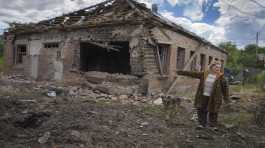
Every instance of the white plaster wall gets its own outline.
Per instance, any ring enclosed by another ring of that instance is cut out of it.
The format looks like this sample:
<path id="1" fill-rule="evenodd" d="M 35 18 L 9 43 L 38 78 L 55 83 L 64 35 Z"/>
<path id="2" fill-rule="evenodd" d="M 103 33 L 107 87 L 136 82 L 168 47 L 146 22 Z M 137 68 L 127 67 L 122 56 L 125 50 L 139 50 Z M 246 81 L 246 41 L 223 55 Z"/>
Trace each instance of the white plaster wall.
<path id="1" fill-rule="evenodd" d="M 29 52 L 31 56 L 38 55 L 40 55 L 40 49 L 42 48 L 42 44 L 41 40 L 31 40 L 29 43 L 29 51 L 31 52 Z"/>
<path id="2" fill-rule="evenodd" d="M 60 61 L 54 61 L 53 65 L 54 64 L 55 71 L 54 75 L 54 79 L 60 81 L 58 80 L 62 80 L 63 76 L 63 63 Z"/>
<path id="3" fill-rule="evenodd" d="M 30 67 L 30 73 L 32 78 L 37 79 L 38 77 L 38 69 L 39 59 L 39 55 L 32 55 L 30 56 L 31 60 L 30 58 L 31 63 L 30 61 L 31 64 Z"/>

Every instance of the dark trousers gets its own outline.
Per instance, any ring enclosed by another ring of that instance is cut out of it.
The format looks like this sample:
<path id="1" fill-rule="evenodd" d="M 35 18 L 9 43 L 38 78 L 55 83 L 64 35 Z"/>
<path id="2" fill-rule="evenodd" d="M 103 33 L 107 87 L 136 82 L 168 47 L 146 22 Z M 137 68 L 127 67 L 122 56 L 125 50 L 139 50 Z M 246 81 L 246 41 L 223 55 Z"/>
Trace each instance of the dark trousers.
<path id="1" fill-rule="evenodd" d="M 205 96 L 201 98 L 204 99 L 200 101 L 202 102 L 201 108 L 197 108 L 198 120 L 199 124 L 205 127 L 207 124 L 208 118 L 209 116 L 209 126 L 216 126 L 218 121 L 217 122 L 218 117 L 218 113 L 208 113 L 208 109 L 209 97 Z"/>

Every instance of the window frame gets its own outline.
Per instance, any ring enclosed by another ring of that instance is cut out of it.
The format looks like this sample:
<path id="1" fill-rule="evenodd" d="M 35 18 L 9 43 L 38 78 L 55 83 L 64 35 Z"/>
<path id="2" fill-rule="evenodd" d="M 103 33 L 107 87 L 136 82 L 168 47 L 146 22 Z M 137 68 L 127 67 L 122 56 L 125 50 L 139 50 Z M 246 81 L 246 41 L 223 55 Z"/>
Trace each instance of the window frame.
<path id="1" fill-rule="evenodd" d="M 56 49 L 60 47 L 60 43 L 58 42 L 45 42 L 47 43 L 43 43 L 43 48 L 48 49 Z"/>
<path id="2" fill-rule="evenodd" d="M 15 64 L 23 64 L 24 63 L 23 58 L 23 57 L 28 55 L 28 49 L 27 44 L 17 44 L 15 50 Z"/>

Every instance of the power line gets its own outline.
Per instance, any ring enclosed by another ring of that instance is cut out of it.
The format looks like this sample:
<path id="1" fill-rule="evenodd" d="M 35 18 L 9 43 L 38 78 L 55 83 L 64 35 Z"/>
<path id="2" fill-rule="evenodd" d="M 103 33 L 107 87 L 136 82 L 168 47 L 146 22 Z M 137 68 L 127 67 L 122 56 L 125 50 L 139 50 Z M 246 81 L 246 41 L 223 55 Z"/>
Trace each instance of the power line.
<path id="1" fill-rule="evenodd" d="M 254 17 L 259 17 L 248 12 L 243 11 L 237 7 L 231 4 L 224 0 L 225 3 L 230 7 L 234 9 L 243 14 Z"/>
<path id="2" fill-rule="evenodd" d="M 250 1 L 265 9 L 265 6 L 258 2 L 259 1 L 253 0 L 248 0 Z"/>
<path id="3" fill-rule="evenodd" d="M 259 16 L 248 12 L 244 11 L 239 8 L 235 6 L 229 2 L 225 0 L 223 2 L 225 3 L 230 7 L 236 10 L 242 14 L 257 18 L 258 19 L 264 19 L 264 17 Z M 262 4 L 261 6 L 265 8 Z M 249 0 L 252 1 L 254 0 Z"/>

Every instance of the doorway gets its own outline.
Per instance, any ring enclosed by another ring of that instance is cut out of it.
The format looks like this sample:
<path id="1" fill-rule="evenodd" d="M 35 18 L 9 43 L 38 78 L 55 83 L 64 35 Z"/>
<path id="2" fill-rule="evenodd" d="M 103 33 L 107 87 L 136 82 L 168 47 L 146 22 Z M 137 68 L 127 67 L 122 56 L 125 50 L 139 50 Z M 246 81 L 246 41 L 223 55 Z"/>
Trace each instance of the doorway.
<path id="1" fill-rule="evenodd" d="M 177 61 L 176 62 L 177 66 L 177 70 L 183 70 L 185 63 L 185 48 L 178 47 L 177 52 Z"/>

